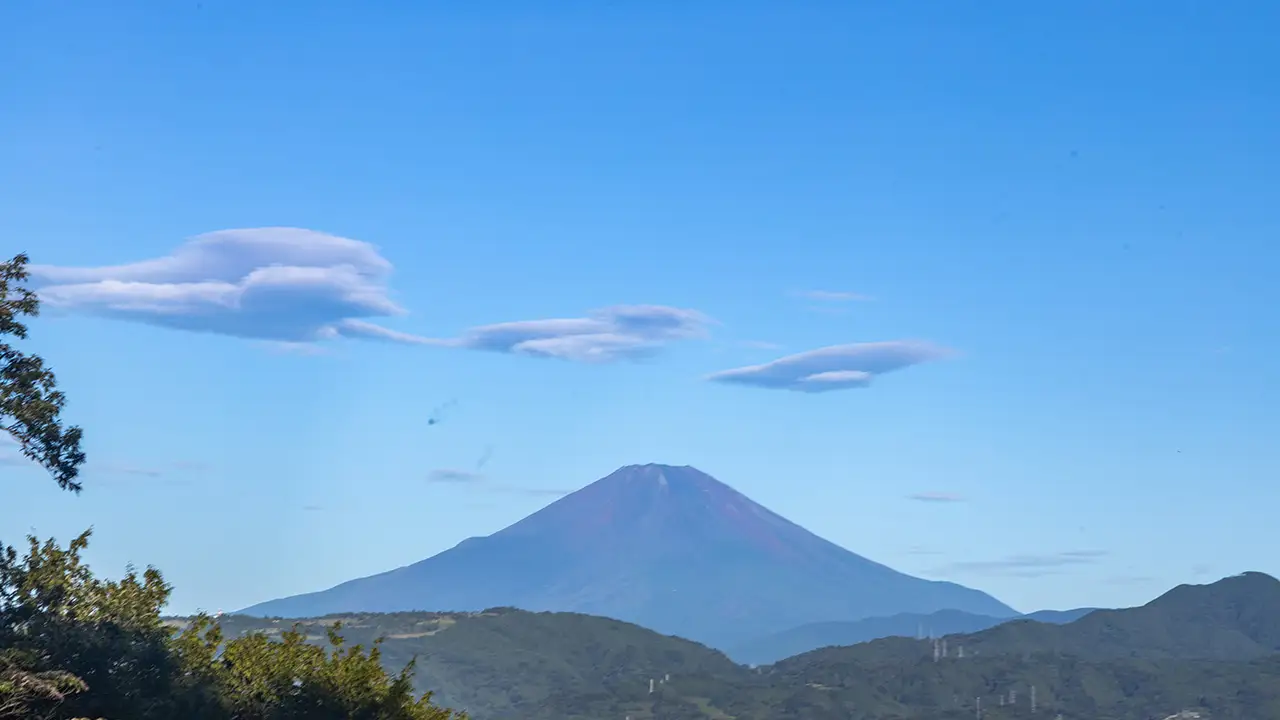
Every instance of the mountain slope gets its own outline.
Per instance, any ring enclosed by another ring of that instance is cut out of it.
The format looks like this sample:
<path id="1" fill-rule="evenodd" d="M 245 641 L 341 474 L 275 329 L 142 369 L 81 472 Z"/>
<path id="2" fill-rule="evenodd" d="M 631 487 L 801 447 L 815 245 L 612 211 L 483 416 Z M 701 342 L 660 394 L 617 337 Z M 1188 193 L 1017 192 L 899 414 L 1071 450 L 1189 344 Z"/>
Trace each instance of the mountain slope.
<path id="1" fill-rule="evenodd" d="M 343 612 L 388 612 L 418 610 L 476 610 L 497 605 L 538 611 L 567 611 L 612 617 L 719 646 L 815 621 L 844 620 L 951 609 L 1004 618 L 1017 613 L 988 595 L 953 583 L 929 581 L 905 575 L 834 545 L 775 514 L 708 475 L 690 467 L 627 466 L 491 536 L 466 540 L 453 548 L 413 565 L 341 584 L 328 590 L 264 603 L 240 611 L 248 615 L 310 617 Z"/>
<path id="2" fill-rule="evenodd" d="M 1056 625 L 1018 619 L 975 633 L 946 637 L 952 655 L 962 646 L 967 657 L 1016 656 L 1031 654 L 1064 655 L 1090 660 L 1121 658 L 1244 661 L 1280 654 L 1280 581 L 1262 573 L 1247 573 L 1206 585 L 1181 585 L 1142 606 L 1116 610 L 1097 610 L 1067 624 Z M 933 654 L 931 642 L 902 638 L 886 638 L 851 647 L 821 649 L 782 661 L 778 666 L 809 661 L 821 656 L 842 658 L 841 662 L 878 663 L 889 661 L 913 661 Z"/>
<path id="3" fill-rule="evenodd" d="M 877 617 L 854 621 L 811 623 L 755 639 L 729 648 L 725 651 L 737 662 L 755 665 L 764 665 L 819 648 L 830 646 L 848 646 L 888 637 L 935 637 L 954 634 L 978 632 L 1017 619 L 1056 624 L 1072 622 L 1095 610 L 1083 608 L 1063 611 L 1042 611 L 1012 618 L 999 618 L 953 610 L 943 610 L 928 614 L 904 613 L 888 617 Z"/>

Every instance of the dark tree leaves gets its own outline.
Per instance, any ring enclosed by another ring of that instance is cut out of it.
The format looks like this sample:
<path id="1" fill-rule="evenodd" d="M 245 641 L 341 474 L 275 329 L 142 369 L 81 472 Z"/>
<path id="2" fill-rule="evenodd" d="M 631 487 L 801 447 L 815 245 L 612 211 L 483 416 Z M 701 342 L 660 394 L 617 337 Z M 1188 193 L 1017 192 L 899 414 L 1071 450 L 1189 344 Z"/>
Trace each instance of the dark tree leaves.
<path id="1" fill-rule="evenodd" d="M 19 444 L 22 454 L 48 470 L 61 488 L 78 493 L 83 488 L 77 479 L 86 455 L 81 450 L 82 430 L 78 427 L 64 427 L 60 415 L 65 403 L 65 395 L 57 389 L 56 377 L 39 356 L 24 354 L 6 342 L 0 342 L 0 424 Z M 38 316 L 40 299 L 26 287 L 28 256 L 20 254 L 0 265 L 0 338 L 10 336 L 25 340 L 29 331 L 21 318 Z"/>
<path id="2" fill-rule="evenodd" d="M 29 536 L 25 557 L 15 548 L 0 545 L 0 720 L 64 720 L 68 718 L 104 718 L 115 720 L 466 720 L 464 715 L 433 705 L 430 695 L 416 695 L 412 685 L 412 664 L 396 674 L 387 673 L 378 647 L 345 646 L 335 627 L 325 643 L 317 642 L 296 628 L 273 640 L 262 634 L 226 638 L 213 618 L 198 616 L 185 629 L 166 622 L 160 614 L 172 590 L 157 570 L 129 571 L 121 581 L 96 578 L 80 557 L 91 536 L 87 531 L 65 547 Z"/>

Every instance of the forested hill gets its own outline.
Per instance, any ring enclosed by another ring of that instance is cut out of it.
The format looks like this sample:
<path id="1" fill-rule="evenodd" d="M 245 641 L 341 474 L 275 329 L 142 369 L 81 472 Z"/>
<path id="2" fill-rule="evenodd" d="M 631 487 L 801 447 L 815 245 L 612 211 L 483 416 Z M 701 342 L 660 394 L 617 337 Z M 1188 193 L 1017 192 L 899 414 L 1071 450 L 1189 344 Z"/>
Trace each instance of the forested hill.
<path id="1" fill-rule="evenodd" d="M 716 719 L 876 720 L 972 717 L 980 704 L 985 718 L 1039 717 L 1088 720 L 1166 717 L 1184 709 L 1198 709 L 1216 720 L 1280 717 L 1280 655 L 1276 654 L 1280 606 L 1271 595 L 1280 583 L 1265 575 L 1247 574 L 1209 585 L 1179 587 L 1143 607 L 1094 613 L 1061 627 L 1022 620 L 974 634 L 947 637 L 947 654 L 936 653 L 932 641 L 899 638 L 812 651 L 757 670 L 734 663 L 717 650 L 615 620 L 571 613 L 533 613 L 505 608 L 476 613 L 353 615 L 303 621 L 318 641 L 324 625 L 341 620 L 348 640 L 365 644 L 383 635 L 384 662 L 395 668 L 418 656 L 418 688 L 435 691 L 441 703 L 468 710 L 476 720 Z M 289 628 L 291 621 L 232 616 L 221 619 L 229 633 Z M 1037 715 L 1029 715 L 1034 692 Z"/>

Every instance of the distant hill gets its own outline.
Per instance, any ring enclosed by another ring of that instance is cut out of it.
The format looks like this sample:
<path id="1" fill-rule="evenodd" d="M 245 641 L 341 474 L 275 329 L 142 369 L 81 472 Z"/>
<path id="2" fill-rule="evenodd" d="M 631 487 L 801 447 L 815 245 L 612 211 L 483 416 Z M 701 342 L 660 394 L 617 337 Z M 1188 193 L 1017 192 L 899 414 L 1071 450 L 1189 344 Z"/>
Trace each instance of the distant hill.
<path id="1" fill-rule="evenodd" d="M 1261 573 L 1248 573 L 1205 585 L 1180 585 L 1141 607 L 1096 611 L 1064 626 L 1018 621 L 1008 623 L 963 640 L 974 652 L 1007 654 L 1024 650 L 1061 653 L 1087 658 L 1129 657 L 1228 660 L 1249 660 L 1280 652 L 1280 581 Z"/>
<path id="2" fill-rule="evenodd" d="M 1039 622 L 1058 625 L 1073 622 L 1085 616 L 1103 608 L 1078 608 L 1065 610 L 1043 610 L 1025 614 L 1018 618 L 1010 618 L 1015 619 L 1029 620 Z"/>
<path id="3" fill-rule="evenodd" d="M 1162 720 L 1187 709 L 1204 720 L 1254 720 L 1280 717 L 1280 659 L 1275 631 L 1280 620 L 1279 581 L 1254 572 L 1203 586 L 1182 586 L 1139 608 L 1095 612 L 1063 626 L 1019 620 L 975 633 L 949 636 L 947 657 L 934 658 L 932 641 L 893 637 L 850 647 L 825 647 L 752 671 L 707 647 L 616 620 L 565 613 L 533 613 L 504 608 L 475 613 L 347 615 L 343 636 L 361 644 L 385 635 L 383 661 L 394 670 L 418 656 L 417 688 L 434 691 L 444 704 L 470 711 L 474 720 L 826 720 L 959 720 L 980 715 L 987 720 L 1060 717 L 1064 720 Z M 291 621 L 224 616 L 223 627 L 229 634 L 286 628 Z M 329 619 L 305 621 L 318 642 Z"/>
<path id="4" fill-rule="evenodd" d="M 951 654 L 963 647 L 968 657 L 1001 655 L 1054 654 L 1092 660 L 1122 658 L 1248 661 L 1280 653 L 1280 581 L 1261 573 L 1247 573 L 1210 584 L 1179 586 L 1142 606 L 1115 610 L 1097 610 L 1069 623 L 1059 625 L 1016 619 L 976 633 L 952 635 L 946 638 Z M 781 664 L 803 661 L 816 653 L 829 653 L 860 662 L 901 661 L 928 655 L 933 651 L 928 641 L 890 637 L 846 648 L 827 648 L 784 660 Z"/>
<path id="5" fill-rule="evenodd" d="M 954 609 L 994 617 L 1012 617 L 1016 612 L 987 594 L 952 583 L 931 581 L 909 576 L 845 550 L 780 517 L 708 475 L 690 467 L 647 465 L 625 467 L 491 536 L 466 540 L 450 550 L 409 566 L 348 582 L 324 591 L 266 602 L 239 611 L 247 615 L 305 617 L 347 612 L 390 612 L 420 610 L 477 610 L 492 606 L 513 606 L 536 611 L 569 611 L 616 618 L 721 647 L 807 623 Z"/>
<path id="6" fill-rule="evenodd" d="M 1093 611 L 1092 607 L 1061 611 L 1041 611 L 1011 618 L 999 618 L 953 610 L 943 610 L 928 614 L 904 613 L 888 617 L 869 618 L 857 621 L 811 623 L 743 643 L 726 649 L 727 654 L 737 662 L 753 665 L 764 665 L 822 647 L 855 645 L 877 639 L 892 637 L 933 637 L 962 633 L 974 633 L 1012 620 L 1019 619 L 1056 624 L 1071 622 Z"/>
<path id="7" fill-rule="evenodd" d="M 398 671 L 416 656 L 415 686 L 421 691 L 432 691 L 440 705 L 471 711 L 474 720 L 508 720 L 625 717 L 630 711 L 643 718 L 649 700 L 649 680 L 664 686 L 669 678 L 694 677 L 718 687 L 733 688 L 752 681 L 751 673 L 717 651 L 684 639 L 661 635 L 641 627 L 611 619 L 571 613 L 533 613 L 502 607 L 475 613 L 432 613 L 352 614 L 300 621 L 312 642 L 324 642 L 324 627 L 340 620 L 345 641 L 365 645 L 383 636 L 382 656 L 385 666 Z M 296 621 L 224 615 L 219 622 L 228 637 L 256 631 L 277 635 Z"/>

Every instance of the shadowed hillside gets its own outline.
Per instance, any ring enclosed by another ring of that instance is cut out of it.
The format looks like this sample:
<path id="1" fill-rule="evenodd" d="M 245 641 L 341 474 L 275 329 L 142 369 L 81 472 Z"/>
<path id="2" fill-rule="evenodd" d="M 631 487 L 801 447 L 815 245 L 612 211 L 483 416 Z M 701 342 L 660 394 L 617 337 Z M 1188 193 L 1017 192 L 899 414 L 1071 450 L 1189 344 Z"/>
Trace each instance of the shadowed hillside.
<path id="1" fill-rule="evenodd" d="M 1274 640 L 1280 609 L 1273 594 L 1280 582 L 1256 572 L 1201 586 L 1182 586 L 1139 608 L 1095 612 L 1060 627 L 1021 620 L 976 633 L 948 636 L 946 654 L 935 658 L 933 641 L 892 637 L 849 647 L 822 648 L 755 670 L 733 663 L 716 650 L 615 620 L 569 613 L 533 613 L 504 608 L 478 613 L 361 615 L 305 621 L 310 636 L 319 643 L 322 626 L 340 618 L 348 623 L 342 633 L 354 643 L 385 636 L 384 661 L 394 670 L 416 655 L 419 659 L 418 690 L 436 690 L 439 701 L 470 711 L 476 720 L 591 720 L 626 717 L 636 720 L 927 720 L 974 717 L 980 705 L 987 720 L 1040 717 L 1068 720 L 1124 720 L 1167 717 L 1185 709 L 1198 709 L 1214 720 L 1241 720 L 1280 717 L 1280 655 Z M 290 621 L 230 616 L 222 621 L 231 635 L 259 629 L 278 634 Z"/>

